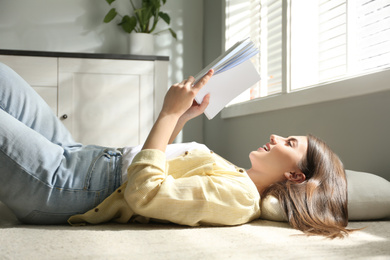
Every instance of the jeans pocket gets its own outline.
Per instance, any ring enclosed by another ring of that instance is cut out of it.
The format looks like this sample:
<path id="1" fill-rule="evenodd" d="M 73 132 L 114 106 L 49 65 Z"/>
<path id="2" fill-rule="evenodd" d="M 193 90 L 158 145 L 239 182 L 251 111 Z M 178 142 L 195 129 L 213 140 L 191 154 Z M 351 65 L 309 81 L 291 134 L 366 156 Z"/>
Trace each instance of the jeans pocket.
<path id="1" fill-rule="evenodd" d="M 110 193 L 114 191 L 120 184 L 118 181 L 121 175 L 119 171 L 121 168 L 121 154 L 116 151 L 112 151 L 109 147 L 101 152 L 93 161 L 90 166 L 88 172 L 85 177 L 84 189 L 90 191 L 106 191 Z"/>
<path id="2" fill-rule="evenodd" d="M 105 184 L 108 180 L 107 179 L 109 174 L 110 164 L 110 158 L 105 155 L 105 153 L 101 153 L 95 158 L 91 164 L 85 177 L 84 186 L 84 190 L 93 191 L 97 191 L 99 190 L 106 189 Z"/>

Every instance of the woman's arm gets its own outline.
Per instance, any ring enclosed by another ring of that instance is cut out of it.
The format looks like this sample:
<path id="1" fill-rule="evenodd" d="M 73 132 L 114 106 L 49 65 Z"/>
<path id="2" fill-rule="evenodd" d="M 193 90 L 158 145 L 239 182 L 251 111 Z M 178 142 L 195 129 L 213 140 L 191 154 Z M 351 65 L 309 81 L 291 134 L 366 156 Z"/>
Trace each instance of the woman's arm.
<path id="1" fill-rule="evenodd" d="M 207 94 L 200 105 L 195 101 L 193 103 L 191 107 L 180 117 L 172 134 L 169 141 L 169 144 L 173 143 L 173 142 L 184 126 L 188 121 L 202 114 L 205 110 L 209 103 L 210 96 L 211 95 Z"/>
<path id="2" fill-rule="evenodd" d="M 197 84 L 193 86 L 194 78 L 190 77 L 186 80 L 172 86 L 167 93 L 165 97 L 162 109 L 142 149 L 158 149 L 164 152 L 168 143 L 170 142 L 172 138 L 174 139 L 186 122 L 190 119 L 198 115 L 199 112 L 203 113 L 208 104 L 208 98 L 197 107 L 193 106 L 194 99 L 199 90 L 206 84 L 213 74 L 213 70 L 210 70 Z"/>

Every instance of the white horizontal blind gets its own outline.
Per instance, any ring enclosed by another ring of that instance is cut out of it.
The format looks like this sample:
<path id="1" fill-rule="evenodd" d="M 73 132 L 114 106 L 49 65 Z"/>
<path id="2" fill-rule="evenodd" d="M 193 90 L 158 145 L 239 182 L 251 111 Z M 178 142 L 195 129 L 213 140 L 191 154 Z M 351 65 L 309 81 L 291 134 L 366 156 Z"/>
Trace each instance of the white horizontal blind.
<path id="1" fill-rule="evenodd" d="M 226 44 L 225 49 L 227 49 L 239 40 L 250 37 L 255 44 L 260 49 L 260 54 L 255 57 L 253 61 L 261 76 L 261 81 L 231 103 L 235 103 L 251 99 L 281 92 L 282 88 L 282 0 L 226 0 Z"/>
<path id="2" fill-rule="evenodd" d="M 249 37 L 250 37 L 253 43 L 258 47 L 260 46 L 260 0 L 227 0 L 225 13 L 226 19 L 225 24 L 226 28 L 225 33 L 225 50 L 227 50 L 237 42 Z M 258 96 L 259 82 L 257 84 L 232 101 L 231 104 L 249 100 Z M 260 54 L 251 59 L 256 68 L 260 72 Z"/>
<path id="3" fill-rule="evenodd" d="M 291 12 L 291 89 L 293 90 L 360 75 L 376 70 L 390 67 L 390 0 L 292 0 Z"/>
<path id="4" fill-rule="evenodd" d="M 347 5 L 346 0 L 320 0 L 319 3 L 319 46 L 319 81 L 323 81 L 344 75 L 347 69 L 347 12 Z M 292 14 L 296 16 L 300 14 Z"/>
<path id="5" fill-rule="evenodd" d="M 357 35 L 358 62 L 359 66 L 358 70 L 362 71 L 387 67 L 390 66 L 390 0 L 357 0 L 356 12 L 357 14 Z"/>
<path id="6" fill-rule="evenodd" d="M 263 28 L 266 28 L 267 32 L 262 32 L 262 44 L 266 45 L 266 48 L 261 48 L 262 55 L 266 57 L 261 64 L 261 66 L 266 66 L 267 70 L 267 74 L 265 75 L 262 74 L 262 78 L 267 80 L 267 86 L 266 84 L 267 93 L 265 94 L 269 95 L 281 92 L 282 88 L 282 0 L 262 0 L 262 7 L 263 11 L 262 20 Z"/>
<path id="7" fill-rule="evenodd" d="M 244 101 L 258 97 L 262 97 L 282 92 L 282 79 L 287 79 L 287 92 L 294 91 L 332 81 L 339 80 L 390 68 L 390 0 L 230 0 L 226 0 L 226 49 L 239 40 L 250 36 L 260 50 L 260 54 L 255 62 L 261 75 L 260 83 L 235 101 Z M 282 29 L 282 13 L 290 14 L 287 26 L 290 37 L 283 44 Z M 290 73 L 289 77 L 283 76 L 282 51 L 283 46 L 287 46 L 285 52 L 289 53 L 287 67 Z M 289 4 L 283 5 L 283 1 Z M 286 7 L 288 11 L 282 9 Z"/>
<path id="8" fill-rule="evenodd" d="M 225 48 L 226 50 L 237 42 L 242 40 L 248 37 L 250 37 L 254 44 L 258 46 L 260 43 L 260 0 L 226 0 L 226 19 L 225 23 L 226 27 L 225 38 Z"/>

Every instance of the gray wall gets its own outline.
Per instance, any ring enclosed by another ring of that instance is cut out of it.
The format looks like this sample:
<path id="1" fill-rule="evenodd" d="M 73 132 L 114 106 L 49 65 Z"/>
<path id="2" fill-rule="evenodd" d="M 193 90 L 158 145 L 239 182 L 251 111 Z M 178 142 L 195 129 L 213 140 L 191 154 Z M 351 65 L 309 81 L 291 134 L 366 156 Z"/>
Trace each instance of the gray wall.
<path id="1" fill-rule="evenodd" d="M 342 159 L 347 169 L 370 172 L 384 177 L 390 180 L 390 91 L 380 93 L 305 106 L 268 112 L 228 119 L 221 119 L 219 115 L 210 121 L 204 118 L 204 141 L 211 149 L 233 162 L 243 167 L 250 167 L 249 152 L 268 142 L 270 134 L 274 133 L 286 136 L 291 135 L 303 135 L 311 133 L 325 140 L 330 146 Z M 222 42 L 214 36 L 221 35 L 223 16 L 220 12 L 215 11 L 223 8 L 223 0 L 212 0 L 212 8 L 204 8 L 205 21 L 212 26 L 206 26 L 204 32 L 205 42 L 204 40 L 205 65 L 222 52 Z"/>

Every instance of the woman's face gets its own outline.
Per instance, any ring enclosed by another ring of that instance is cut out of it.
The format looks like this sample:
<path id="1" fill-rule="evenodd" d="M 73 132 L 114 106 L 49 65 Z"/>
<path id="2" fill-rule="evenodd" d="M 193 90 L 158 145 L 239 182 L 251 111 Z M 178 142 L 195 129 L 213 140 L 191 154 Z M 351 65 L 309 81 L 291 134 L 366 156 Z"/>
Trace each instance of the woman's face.
<path id="1" fill-rule="evenodd" d="M 264 181 L 273 183 L 275 182 L 284 180 L 290 177 L 287 175 L 292 174 L 299 173 L 303 174 L 298 167 L 299 162 L 306 156 L 307 150 L 307 136 L 291 136 L 287 138 L 275 135 L 270 135 L 270 142 L 261 147 L 256 151 L 251 152 L 249 156 L 252 166 L 250 171 L 255 172 L 264 178 Z"/>

